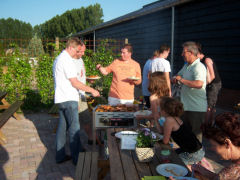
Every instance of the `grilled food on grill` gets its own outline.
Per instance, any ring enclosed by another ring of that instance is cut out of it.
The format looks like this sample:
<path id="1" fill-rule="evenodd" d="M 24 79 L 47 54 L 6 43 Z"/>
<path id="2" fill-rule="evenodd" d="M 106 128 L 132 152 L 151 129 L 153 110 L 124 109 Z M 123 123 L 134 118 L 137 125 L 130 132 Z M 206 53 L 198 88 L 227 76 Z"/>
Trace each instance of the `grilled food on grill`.
<path id="1" fill-rule="evenodd" d="M 120 105 L 116 106 L 106 105 L 99 105 L 96 110 L 96 112 L 134 112 L 135 110 L 136 109 L 132 106 Z"/>

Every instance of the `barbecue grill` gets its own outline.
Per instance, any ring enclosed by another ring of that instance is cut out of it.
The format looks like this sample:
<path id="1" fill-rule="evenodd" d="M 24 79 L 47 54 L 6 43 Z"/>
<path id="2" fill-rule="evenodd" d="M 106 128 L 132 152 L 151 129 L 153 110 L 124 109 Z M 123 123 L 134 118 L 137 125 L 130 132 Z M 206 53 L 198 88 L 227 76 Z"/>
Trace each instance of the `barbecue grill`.
<path id="1" fill-rule="evenodd" d="M 97 112 L 96 109 L 102 105 L 97 105 L 93 110 L 93 137 L 97 136 L 96 135 L 96 130 L 99 129 L 114 128 L 118 128 L 135 127 L 137 124 L 134 115 L 135 112 Z"/>

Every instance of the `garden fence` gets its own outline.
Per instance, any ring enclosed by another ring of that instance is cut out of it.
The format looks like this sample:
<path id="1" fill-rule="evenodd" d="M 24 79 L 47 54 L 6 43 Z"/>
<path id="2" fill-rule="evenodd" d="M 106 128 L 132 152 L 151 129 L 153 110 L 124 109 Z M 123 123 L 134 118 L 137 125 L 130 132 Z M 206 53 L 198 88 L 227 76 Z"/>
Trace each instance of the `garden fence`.
<path id="1" fill-rule="evenodd" d="M 41 39 L 37 38 L 27 39 L 11 39 L 8 38 L 4 39 L 0 39 L 0 57 L 5 57 L 12 54 L 17 49 L 21 53 L 26 55 L 30 57 L 36 57 L 39 55 L 46 53 L 53 55 L 55 50 L 60 50 L 60 51 L 65 48 L 65 45 L 67 40 L 66 39 L 62 39 L 56 38 L 55 40 L 49 39 Z M 121 48 L 127 41 L 127 39 L 104 39 L 104 41 L 107 41 L 107 47 L 112 48 L 113 53 L 119 53 Z M 91 39 L 85 39 L 86 48 L 94 51 L 100 46 L 103 39 L 99 39 L 95 40 Z"/>

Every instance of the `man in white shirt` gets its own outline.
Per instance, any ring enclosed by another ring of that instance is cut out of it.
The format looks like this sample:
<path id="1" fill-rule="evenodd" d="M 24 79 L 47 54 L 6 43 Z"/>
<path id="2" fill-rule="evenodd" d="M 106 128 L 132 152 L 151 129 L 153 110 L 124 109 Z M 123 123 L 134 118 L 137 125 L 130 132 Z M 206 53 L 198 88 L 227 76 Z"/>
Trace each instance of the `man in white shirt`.
<path id="1" fill-rule="evenodd" d="M 88 141 L 88 143 L 91 143 L 92 141 L 92 133 L 91 128 L 92 118 L 90 113 L 88 109 L 88 106 L 87 101 L 85 95 L 85 91 L 79 90 L 79 104 L 78 109 L 79 115 L 80 127 L 82 124 L 83 128 L 80 132 L 80 135 L 82 142 Z M 84 84 L 86 84 L 86 72 L 84 62 L 82 58 L 82 57 L 84 54 L 86 47 L 84 46 L 82 50 L 77 55 L 77 59 L 72 60 L 74 61 L 77 72 L 77 79 Z"/>
<path id="2" fill-rule="evenodd" d="M 159 58 L 155 58 L 152 62 L 151 71 L 151 73 L 159 71 L 160 72 L 164 72 L 167 82 L 167 83 L 169 87 L 169 94 L 171 97 L 171 90 L 170 75 L 171 69 L 169 61 L 165 59 L 168 57 L 168 56 L 170 52 L 170 47 L 167 45 L 161 45 L 159 51 L 160 55 L 159 53 Z"/>
<path id="3" fill-rule="evenodd" d="M 79 137 L 80 129 L 78 113 L 78 107 L 79 95 L 78 90 L 89 92 L 94 96 L 99 96 L 99 92 L 88 86 L 80 82 L 77 78 L 77 71 L 74 63 L 73 58 L 77 59 L 77 54 L 85 50 L 85 45 L 82 41 L 75 37 L 76 38 L 71 38 L 67 41 L 66 48 L 54 61 L 53 71 L 55 86 L 55 104 L 58 104 L 59 110 L 59 122 L 57 131 L 56 136 L 56 162 L 61 163 L 66 161 L 72 158 L 73 164 L 77 165 L 78 156 L 79 152 L 84 151 Z M 67 130 L 69 136 L 71 156 L 66 155 L 65 148 L 66 140 L 66 136 Z"/>

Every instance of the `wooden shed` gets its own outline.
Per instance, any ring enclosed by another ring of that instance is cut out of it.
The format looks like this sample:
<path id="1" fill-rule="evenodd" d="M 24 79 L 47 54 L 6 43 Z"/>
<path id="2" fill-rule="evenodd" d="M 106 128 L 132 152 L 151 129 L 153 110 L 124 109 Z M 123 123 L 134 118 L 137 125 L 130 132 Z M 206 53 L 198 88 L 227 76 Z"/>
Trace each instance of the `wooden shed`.
<path id="1" fill-rule="evenodd" d="M 75 36 L 81 36 L 91 38 L 94 40 L 106 38 L 121 39 L 127 38 L 129 43 L 133 44 L 133 59 L 137 60 L 143 68 L 144 63 L 162 43 L 171 45 L 171 54 L 168 58 L 171 63 L 172 71 L 172 75 L 176 74 L 183 64 L 183 58 L 181 57 L 182 45 L 185 41 L 196 41 L 202 44 L 204 53 L 216 61 L 223 84 L 223 88 L 233 90 L 235 94 L 234 97 L 229 97 L 233 104 L 240 102 L 240 43 L 240 0 L 160 0 L 144 6 L 138 10 L 117 18 L 77 33 Z"/>

